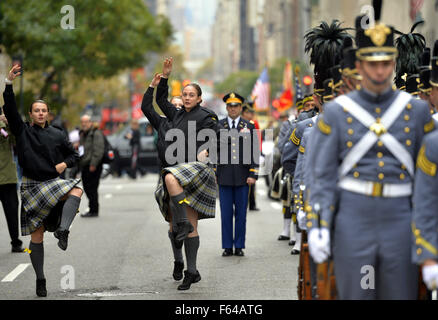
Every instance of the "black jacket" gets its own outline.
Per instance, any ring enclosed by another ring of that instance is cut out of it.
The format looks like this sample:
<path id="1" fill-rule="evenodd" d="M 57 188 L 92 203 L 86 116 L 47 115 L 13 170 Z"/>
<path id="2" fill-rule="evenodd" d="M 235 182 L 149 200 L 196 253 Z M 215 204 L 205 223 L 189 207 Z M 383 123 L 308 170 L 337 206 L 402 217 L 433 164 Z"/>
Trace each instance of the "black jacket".
<path id="1" fill-rule="evenodd" d="M 154 109 L 153 104 L 153 96 L 154 88 L 150 87 L 149 86 L 143 97 L 141 108 L 143 112 L 154 128 L 158 132 L 157 146 L 158 156 L 159 154 L 160 166 L 162 168 L 171 166 L 166 162 L 165 155 L 166 150 L 168 146 L 171 142 L 166 142 L 165 139 L 166 132 L 172 128 L 172 121 L 171 121 L 165 117 L 160 116 Z"/>
<path id="2" fill-rule="evenodd" d="M 184 163 L 196 161 L 197 154 L 201 151 L 200 148 L 208 142 L 205 141 L 198 141 L 198 135 L 201 130 L 206 129 L 210 129 L 217 133 L 218 127 L 218 116 L 212 111 L 199 105 L 193 108 L 190 112 L 186 112 L 184 108 L 178 110 L 167 100 L 168 94 L 168 90 L 167 79 L 162 78 L 157 89 L 156 100 L 158 105 L 165 115 L 171 121 L 172 129 L 178 129 L 182 131 L 184 135 L 184 157 L 180 157 L 185 161 L 179 161 L 179 163 Z M 193 132 L 189 132 L 189 121 L 193 121 L 195 125 Z M 173 141 L 177 141 L 176 137 Z M 192 149 L 195 152 L 190 152 Z M 216 147 L 216 140 L 214 144 Z M 191 156 L 189 158 L 189 152 Z"/>
<path id="3" fill-rule="evenodd" d="M 32 125 L 23 122 L 17 110 L 16 105 L 15 98 L 12 85 L 7 85 L 3 95 L 5 103 L 4 110 L 5 115 L 8 120 L 11 131 L 16 138 L 18 158 L 18 162 L 23 169 L 23 175 L 31 179 L 39 181 L 45 181 L 59 177 L 59 173 L 56 170 L 56 165 L 64 161 L 69 168 L 74 166 L 78 160 L 78 155 L 66 136 L 63 131 L 47 124 L 44 128 L 37 125 Z"/>
<path id="4" fill-rule="evenodd" d="M 242 186 L 247 184 L 247 177 L 258 179 L 260 151 L 258 136 L 254 124 L 241 118 L 236 127 L 240 134 L 239 138 L 228 137 L 224 138 L 223 131 L 230 132 L 230 129 L 227 118 L 219 121 L 218 151 L 219 157 L 219 162 L 217 166 L 217 181 L 219 185 L 228 186 Z M 226 151 L 227 157 L 222 154 Z M 235 164 L 232 162 L 238 162 Z"/>

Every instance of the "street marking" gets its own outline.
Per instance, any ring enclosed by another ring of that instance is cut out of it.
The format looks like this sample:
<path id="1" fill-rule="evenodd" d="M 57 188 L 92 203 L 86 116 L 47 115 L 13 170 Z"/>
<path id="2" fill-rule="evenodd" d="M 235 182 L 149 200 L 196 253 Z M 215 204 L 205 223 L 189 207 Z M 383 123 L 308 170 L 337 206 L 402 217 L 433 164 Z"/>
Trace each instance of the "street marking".
<path id="1" fill-rule="evenodd" d="M 276 210 L 280 210 L 282 209 L 282 205 L 278 203 L 274 202 L 272 202 L 270 203 L 271 207 L 272 207 Z"/>
<path id="2" fill-rule="evenodd" d="M 83 294 L 77 294 L 77 296 L 82 297 L 92 298 L 97 297 L 111 297 L 130 296 L 138 296 L 152 294 L 159 294 L 159 292 L 151 291 L 145 291 L 147 292 L 135 293 L 127 293 L 119 292 L 121 293 L 109 292 L 87 293 Z"/>
<path id="3" fill-rule="evenodd" d="M 0 282 L 11 282 L 15 280 L 22 272 L 26 270 L 26 268 L 31 264 L 29 263 L 25 264 L 20 264 L 11 272 Z"/>

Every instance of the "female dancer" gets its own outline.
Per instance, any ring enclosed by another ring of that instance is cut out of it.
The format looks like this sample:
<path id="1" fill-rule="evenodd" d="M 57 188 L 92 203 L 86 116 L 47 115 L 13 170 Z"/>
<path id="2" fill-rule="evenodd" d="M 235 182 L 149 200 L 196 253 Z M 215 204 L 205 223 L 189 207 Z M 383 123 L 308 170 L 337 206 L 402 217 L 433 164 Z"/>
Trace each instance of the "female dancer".
<path id="1" fill-rule="evenodd" d="M 74 166 L 78 159 L 77 153 L 62 131 L 47 124 L 49 109 L 48 105 L 42 100 L 37 100 L 31 104 L 29 114 L 32 123 L 24 123 L 17 110 L 12 82 L 15 78 L 21 74 L 19 66 L 14 66 L 6 79 L 6 87 L 3 95 L 5 103 L 4 112 L 16 140 L 19 164 L 23 169 L 21 189 L 22 208 L 21 213 L 21 231 L 23 236 L 31 235 L 29 250 L 31 262 L 36 274 L 36 294 L 41 297 L 47 296 L 46 281 L 43 270 L 44 256 L 43 235 L 46 230 L 54 232 L 55 237 L 59 239 L 58 246 L 63 250 L 67 250 L 69 228 L 78 210 L 83 190 L 77 187 L 80 179 L 63 180 L 59 177 L 66 169 Z"/>
<path id="2" fill-rule="evenodd" d="M 216 184 L 214 171 L 207 165 L 201 161 L 206 159 L 208 151 L 204 150 L 199 153 L 195 162 L 189 162 L 189 155 L 186 151 L 181 163 L 171 166 L 166 158 L 166 151 L 171 142 L 165 141 L 166 132 L 170 129 L 178 129 L 184 133 L 186 150 L 188 150 L 188 142 L 190 138 L 196 141 L 195 137 L 189 137 L 188 122 L 193 120 L 196 134 L 203 129 L 211 129 L 217 132 L 217 116 L 212 112 L 200 106 L 202 99 L 202 92 L 199 86 L 195 84 L 189 84 L 183 90 L 183 107 L 179 110 L 167 101 L 168 86 L 167 81 L 172 69 L 172 59 L 166 59 L 164 63 L 163 74 L 156 75 L 144 96 L 142 106 L 143 111 L 158 132 L 158 151 L 162 166 L 159 185 L 156 192 L 156 198 L 162 213 L 166 220 L 170 222 L 169 237 L 171 241 L 175 259 L 174 278 L 178 281 L 183 275 L 179 273 L 184 269 L 182 254 L 182 246 L 184 242 L 187 265 L 183 282 L 177 290 L 186 290 L 190 288 L 191 284 L 200 281 L 201 277 L 196 267 L 197 253 L 199 247 L 198 220 L 208 218 L 215 218 Z M 157 85 L 157 103 L 168 118 L 162 118 L 153 110 L 152 103 L 154 89 Z M 200 147 L 197 142 L 196 151 Z"/>

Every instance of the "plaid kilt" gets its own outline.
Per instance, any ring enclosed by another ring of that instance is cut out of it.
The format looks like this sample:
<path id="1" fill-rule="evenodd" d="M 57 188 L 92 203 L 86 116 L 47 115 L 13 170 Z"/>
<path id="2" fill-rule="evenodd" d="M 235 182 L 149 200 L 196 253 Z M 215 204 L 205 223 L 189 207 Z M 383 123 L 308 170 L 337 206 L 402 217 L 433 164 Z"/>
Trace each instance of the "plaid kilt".
<path id="1" fill-rule="evenodd" d="M 164 176 L 168 173 L 173 174 L 184 190 L 187 199 L 190 203 L 190 207 L 194 209 L 198 214 L 198 219 L 215 218 L 217 186 L 215 174 L 212 168 L 205 164 L 200 162 L 192 162 L 177 165 L 170 167 L 164 168 L 161 173 L 157 188 L 155 192 L 155 197 L 161 212 L 166 221 L 169 221 L 168 213 L 170 197 L 164 182 Z"/>
<path id="2" fill-rule="evenodd" d="M 29 235 L 41 227 L 52 211 L 64 196 L 72 190 L 82 179 L 76 179 L 64 180 L 58 177 L 57 178 L 45 181 L 36 181 L 23 176 L 22 178 L 21 191 L 22 206 L 21 215 L 21 230 L 22 236 Z"/>

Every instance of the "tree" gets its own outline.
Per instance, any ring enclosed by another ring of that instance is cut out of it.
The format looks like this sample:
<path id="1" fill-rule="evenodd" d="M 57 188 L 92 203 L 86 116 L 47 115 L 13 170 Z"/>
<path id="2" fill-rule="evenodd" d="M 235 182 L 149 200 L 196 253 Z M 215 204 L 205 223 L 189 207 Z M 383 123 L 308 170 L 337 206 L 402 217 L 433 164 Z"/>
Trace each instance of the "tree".
<path id="1" fill-rule="evenodd" d="M 9 0 L 1 0 L 0 5 L 0 12 L 4 13 L 0 21 L 0 30 L 3 30 L 3 43 L 9 56 L 20 53 L 24 56 L 23 68 L 27 71 L 40 72 L 44 77 L 44 83 L 39 92 L 39 98 L 45 98 L 53 80 L 61 81 L 66 73 L 70 72 L 80 78 L 87 78 L 110 77 L 127 68 L 135 68 L 143 66 L 148 61 L 148 53 L 163 51 L 171 39 L 172 31 L 171 25 L 166 18 L 152 16 L 142 0 L 107 0 L 103 1 L 81 0 L 72 0 L 68 2 L 74 9 L 75 29 L 63 29 L 60 22 L 65 14 L 61 14 L 62 2 L 55 0 L 28 0 L 24 6 L 21 1 Z"/>
<path id="2" fill-rule="evenodd" d="M 226 94 L 233 91 L 237 93 L 246 98 L 246 97 L 250 96 L 254 85 L 257 80 L 259 73 L 252 71 L 243 70 L 231 74 L 222 82 L 216 85 L 215 86 L 215 92 L 219 94 Z"/>

